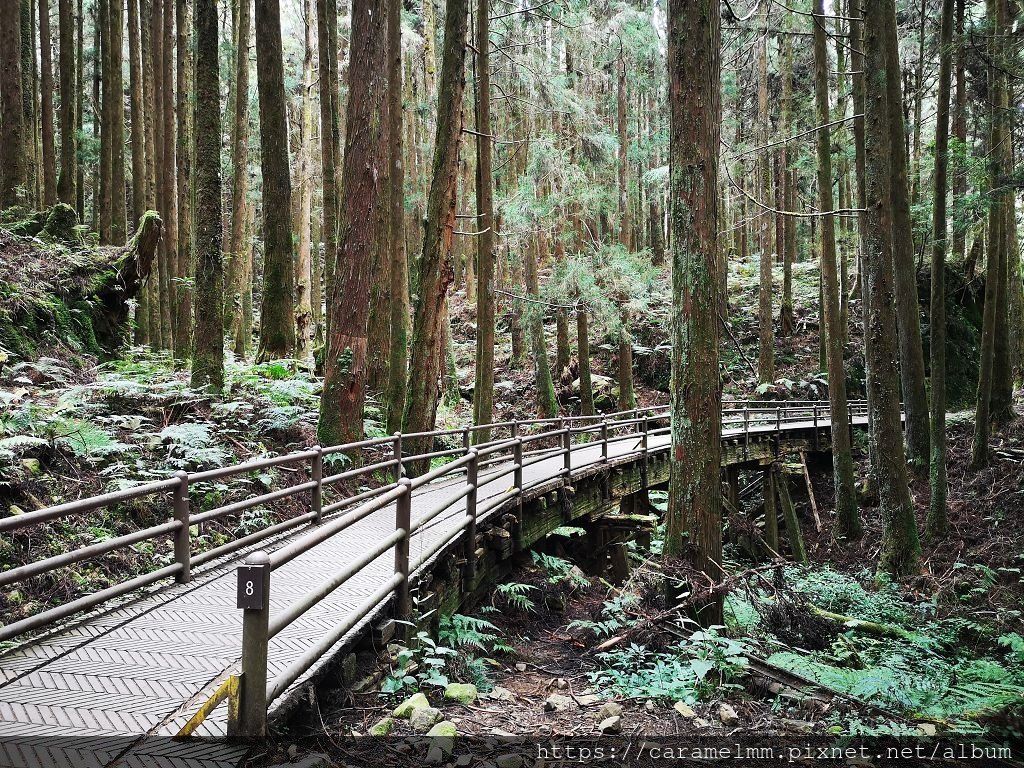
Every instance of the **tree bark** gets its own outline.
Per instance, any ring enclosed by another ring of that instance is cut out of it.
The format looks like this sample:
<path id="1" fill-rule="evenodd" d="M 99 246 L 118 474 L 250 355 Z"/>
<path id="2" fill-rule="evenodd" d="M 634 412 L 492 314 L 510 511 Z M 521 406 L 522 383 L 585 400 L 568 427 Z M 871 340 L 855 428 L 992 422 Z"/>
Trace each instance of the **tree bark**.
<path id="1" fill-rule="evenodd" d="M 409 396 L 404 419 L 405 431 L 415 432 L 431 430 L 435 422 L 438 397 L 438 386 L 444 352 L 442 334 L 447 293 L 454 276 L 452 260 L 452 239 L 455 226 L 457 177 L 462 117 L 462 102 L 465 89 L 464 64 L 465 66 L 468 0 L 450 0 L 446 5 L 444 43 L 438 97 L 433 166 L 428 196 L 422 256 L 419 271 L 419 297 L 416 305 L 413 328 L 412 353 L 409 370 Z M 420 452 L 429 444 L 424 440 L 414 440 L 411 449 Z"/>
<path id="2" fill-rule="evenodd" d="M 177 202 L 177 246 L 175 250 L 175 275 L 177 279 L 175 291 L 175 322 L 174 353 L 177 360 L 188 360 L 192 351 L 192 306 L 191 285 L 193 253 L 193 214 L 191 201 L 192 147 L 193 117 L 188 103 L 189 95 L 194 91 L 192 54 L 189 44 L 191 0 L 176 0 L 176 67 L 177 83 L 175 107 L 176 126 L 175 171 Z"/>
<path id="3" fill-rule="evenodd" d="M 794 323 L 792 284 L 792 265 L 795 255 L 795 220 L 790 217 L 782 217 L 781 222 L 784 228 L 782 262 L 783 260 L 783 287 L 780 312 L 780 335 L 785 337 L 793 335 Z M 782 108 L 779 133 L 783 136 L 789 135 L 793 108 L 793 61 L 792 36 L 787 34 L 783 37 L 782 68 Z M 789 169 L 788 154 L 783 150 L 781 168 L 784 208 L 789 211 L 794 203 L 792 192 L 793 177 Z"/>
<path id="4" fill-rule="evenodd" d="M 586 307 L 581 303 L 577 301 L 576 312 L 577 340 L 578 351 L 581 409 L 581 414 L 585 416 L 595 416 L 595 410 L 590 362 L 589 333 L 589 320 Z"/>
<path id="5" fill-rule="evenodd" d="M 224 343 L 224 326 L 221 313 L 208 310 L 223 306 L 222 226 L 221 152 L 222 134 L 220 103 L 219 50 L 217 0 L 195 0 L 194 13 L 195 46 L 196 50 L 194 124 L 195 140 L 196 259 L 195 280 L 194 345 L 191 382 L 193 388 L 207 387 L 213 391 L 221 391 L 224 383 L 223 353 Z"/>
<path id="6" fill-rule="evenodd" d="M 333 255 L 337 249 L 337 221 L 338 209 L 337 172 L 340 152 L 339 105 L 336 38 L 337 34 L 337 11 L 336 0 L 316 0 L 318 55 L 318 80 L 320 131 L 320 146 L 322 177 L 322 204 L 325 287 L 325 294 L 329 300 L 333 278 Z M 325 323 L 330 321 L 329 312 Z"/>
<path id="7" fill-rule="evenodd" d="M 228 251 L 232 266 L 233 281 L 229 288 L 225 311 L 233 315 L 231 325 L 236 356 L 243 359 L 249 352 L 250 340 L 245 330 L 242 307 L 246 284 L 251 297 L 251 248 L 245 237 L 249 215 L 248 206 L 249 76 L 249 45 L 251 37 L 251 0 L 235 0 L 236 16 L 234 27 L 235 43 L 234 97 L 230 140 L 232 165 L 231 229 Z"/>
<path id="8" fill-rule="evenodd" d="M 832 431 L 836 518 L 835 532 L 838 539 L 858 538 L 862 530 L 855 493 L 850 431 L 845 426 L 848 421 L 848 410 L 843 352 L 843 341 L 840 287 L 837 274 L 835 220 L 831 214 L 821 217 L 821 270 L 826 350 L 831 418 L 833 425 L 840 425 Z M 815 0 L 815 15 L 810 21 L 814 44 L 816 117 L 819 125 L 830 123 L 829 92 L 829 65 L 826 36 L 824 0 Z M 823 213 L 834 210 L 832 190 L 831 139 L 829 128 L 825 127 L 817 130 L 817 179 L 819 207 Z"/>
<path id="9" fill-rule="evenodd" d="M 672 378 L 671 401 L 672 429 L 671 470 L 665 551 L 669 555 L 685 555 L 692 565 L 716 584 L 722 578 L 720 453 L 721 386 L 718 350 L 718 174 L 721 121 L 720 82 L 720 13 L 718 0 L 670 0 L 668 8 L 668 66 L 669 72 L 672 299 Z M 712 625 L 722 623 L 722 600 L 718 597 L 698 612 L 701 621 Z"/>
<path id="10" fill-rule="evenodd" d="M 387 110 L 389 160 L 391 164 L 390 187 L 388 191 L 391 268 L 390 315 L 391 344 L 388 371 L 387 417 L 389 432 L 400 431 L 405 404 L 408 368 L 409 298 L 409 278 L 404 226 L 405 176 L 403 156 L 403 110 L 401 24 L 401 0 L 390 0 L 388 11 L 388 77 Z"/>
<path id="11" fill-rule="evenodd" d="M 941 12 L 938 89 L 936 109 L 933 218 L 930 311 L 930 335 L 929 339 L 931 384 L 930 499 L 925 533 L 932 542 L 940 541 L 946 534 L 948 529 L 947 502 L 948 489 L 946 464 L 947 452 L 945 418 L 946 406 L 946 319 L 945 296 L 945 263 L 947 248 L 947 181 L 953 29 L 955 0 L 943 0 Z"/>
<path id="12" fill-rule="evenodd" d="M 257 80 L 259 96 L 264 248 L 264 283 L 260 315 L 261 321 L 257 359 L 261 361 L 290 357 L 295 349 L 293 244 L 290 220 L 291 198 L 285 92 L 284 88 L 280 9 L 279 0 L 255 0 L 255 20 L 257 63 Z"/>
<path id="13" fill-rule="evenodd" d="M 37 0 L 39 15 L 40 65 L 40 117 L 42 160 L 42 200 L 44 208 L 49 208 L 57 202 L 56 184 L 56 160 L 53 100 L 54 85 L 50 27 L 50 7 L 49 0 Z"/>
<path id="14" fill-rule="evenodd" d="M 759 337 L 758 382 L 762 384 L 774 381 L 774 335 L 772 301 L 773 294 L 771 216 L 767 210 L 758 210 L 759 286 L 759 311 L 758 315 Z M 761 5 L 760 25 L 764 30 L 763 35 L 757 42 L 757 61 L 758 81 L 756 142 L 762 146 L 769 143 L 767 51 L 768 41 L 768 3 Z M 768 149 L 758 153 L 756 172 L 757 184 L 757 195 L 764 205 L 768 205 L 770 181 L 770 162 Z"/>
<path id="15" fill-rule="evenodd" d="M 313 182 L 312 139 L 313 122 L 312 111 L 313 69 L 313 23 L 312 0 L 303 0 L 304 44 L 302 90 L 299 127 L 299 161 L 295 225 L 297 240 L 295 267 L 295 286 L 296 358 L 300 360 L 310 360 L 313 333 L 311 287 L 312 269 L 312 242 L 311 237 Z"/>
<path id="16" fill-rule="evenodd" d="M 916 573 L 920 555 L 920 548 L 912 503 L 907 482 L 907 468 L 901 431 L 899 383 L 897 379 L 896 298 L 893 271 L 892 155 L 904 152 L 902 143 L 893 143 L 889 110 L 900 110 L 900 102 L 890 102 L 887 80 L 899 76 L 899 71 L 891 69 L 887 49 L 889 14 L 884 6 L 892 4 L 892 0 L 865 0 L 863 7 L 865 93 L 872 95 L 865 99 L 865 206 L 860 220 L 866 273 L 865 286 L 866 299 L 865 322 L 868 396 L 872 466 L 879 489 L 880 508 L 884 526 L 879 570 L 898 578 Z"/>
<path id="17" fill-rule="evenodd" d="M 476 238 L 476 294 L 477 304 L 476 369 L 473 401 L 475 425 L 493 422 L 493 410 L 495 315 L 494 251 L 495 233 L 492 158 L 493 144 L 490 104 L 490 50 L 489 32 L 490 0 L 477 0 L 475 50 L 476 83 L 474 88 L 475 102 L 477 163 L 476 168 L 476 231 L 481 232 Z M 490 438 L 490 430 L 478 430 L 474 438 L 479 442 L 487 442 Z M 552 379 L 548 371 L 547 382 Z"/>
<path id="18" fill-rule="evenodd" d="M 903 150 L 905 133 L 898 49 L 898 33 L 894 0 L 884 3 L 885 66 L 890 75 L 886 78 L 891 152 L 891 196 L 893 219 L 893 247 L 900 368 L 904 408 L 906 415 L 905 433 L 907 458 L 912 466 L 922 470 L 929 465 L 929 421 L 916 275 L 914 243 L 911 225 L 907 157 Z M 873 21 L 865 15 L 865 24 Z"/>
<path id="19" fill-rule="evenodd" d="M 23 150 L 27 128 L 24 124 L 22 107 L 23 103 L 21 55 L 21 3 L 6 2 L 0 4 L 0 114 L 4 115 L 0 126 L 0 143 L 6 150 L 0 154 L 0 209 L 27 202 L 26 189 L 28 174 L 26 154 Z"/>
<path id="20" fill-rule="evenodd" d="M 137 222 L 147 208 L 146 202 L 148 181 L 146 173 L 146 148 L 143 109 L 143 97 L 140 18 L 139 0 L 127 0 L 130 90 L 132 176 L 131 180 L 132 200 L 131 220 Z"/>
<path id="21" fill-rule="evenodd" d="M 539 302 L 538 261 L 542 260 L 542 249 L 546 247 L 546 239 L 539 235 L 535 241 L 536 251 L 528 245 L 524 250 L 527 297 L 531 300 L 526 308 L 526 315 L 535 370 L 535 383 L 537 395 L 537 410 L 540 418 L 552 418 L 558 415 L 558 404 L 549 363 L 543 322 L 544 314 L 543 307 Z"/>
<path id="22" fill-rule="evenodd" d="M 60 87 L 59 121 L 61 162 L 57 185 L 57 193 L 60 201 L 75 206 L 76 202 L 77 150 L 77 137 L 75 128 L 76 54 L 74 28 L 74 14 L 72 0 L 58 0 L 58 28 L 59 44 L 58 63 Z"/>
<path id="23" fill-rule="evenodd" d="M 342 173 L 342 191 L 334 280 L 329 303 L 330 320 L 318 433 L 322 445 L 336 445 L 361 439 L 363 431 L 363 408 L 367 383 L 367 340 L 370 305 L 371 259 L 375 241 L 387 236 L 377 226 L 386 192 L 384 166 L 388 163 L 386 114 L 387 70 L 379 65 L 387 56 L 386 0 L 355 0 L 352 7 L 353 32 L 349 68 L 349 93 L 346 114 L 346 140 Z"/>

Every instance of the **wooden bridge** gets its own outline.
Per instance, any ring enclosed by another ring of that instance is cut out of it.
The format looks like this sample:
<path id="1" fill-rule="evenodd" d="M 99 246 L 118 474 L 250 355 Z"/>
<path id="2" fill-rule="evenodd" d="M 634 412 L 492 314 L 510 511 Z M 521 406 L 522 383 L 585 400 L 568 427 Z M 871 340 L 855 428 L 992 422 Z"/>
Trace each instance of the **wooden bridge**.
<path id="1" fill-rule="evenodd" d="M 408 620 L 413 612 L 410 591 L 441 556 L 457 550 L 467 583 L 477 583 L 479 532 L 522 505 L 628 470 L 645 485 L 667 481 L 668 409 L 661 407 L 602 416 L 508 422 L 473 428 L 394 436 L 305 451 L 202 472 L 177 472 L 165 480 L 0 520 L 0 534 L 141 499 L 173 511 L 165 523 L 0 572 L 0 588 L 149 540 L 172 539 L 174 559 L 165 567 L 0 628 L 0 641 L 21 641 L 0 657 L 0 768 L 143 766 L 235 767 L 247 751 L 237 743 L 263 738 L 268 720 L 309 683 L 339 651 L 389 616 Z M 723 411 L 723 466 L 763 461 L 788 449 L 830 446 L 831 424 L 828 402 L 770 403 L 728 403 Z M 309 506 L 302 514 L 203 552 L 195 532 L 205 523 L 276 502 L 294 496 Z M 304 482 L 204 511 L 194 511 L 189 491 L 274 468 L 303 469 Z M 358 452 L 371 458 L 365 466 L 327 475 L 336 455 Z M 866 404 L 851 402 L 848 428 L 867 424 Z M 429 461 L 440 465 L 412 479 L 405 468 Z M 426 454 L 403 455 L 403 442 L 430 445 Z M 362 482 L 357 491 L 339 497 L 334 488 Z"/>

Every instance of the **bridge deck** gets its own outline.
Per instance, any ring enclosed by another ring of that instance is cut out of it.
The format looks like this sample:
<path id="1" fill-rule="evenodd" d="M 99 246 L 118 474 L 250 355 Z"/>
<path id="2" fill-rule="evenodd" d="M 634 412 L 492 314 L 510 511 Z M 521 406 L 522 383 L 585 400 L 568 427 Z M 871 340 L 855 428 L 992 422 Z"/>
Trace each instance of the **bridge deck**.
<path id="1" fill-rule="evenodd" d="M 212 768 L 237 764 L 242 749 L 203 741 L 173 742 L 169 740 L 239 662 L 241 643 L 241 613 L 235 608 L 236 588 L 234 570 L 245 551 L 196 572 L 189 584 L 164 586 L 112 610 L 100 611 L 0 657 L 0 768 L 46 765 L 101 768 L 122 757 L 116 765 L 208 766 Z M 340 569 L 348 560 L 395 530 L 394 506 L 379 510 L 273 572 L 270 609 L 274 615 Z M 393 571 L 393 556 L 390 549 L 271 641 L 268 670 L 271 678 L 370 595 Z M 464 502 L 459 501 L 414 535 L 410 547 L 412 561 L 446 536 L 452 526 L 444 523 L 464 514 Z M 449 481 L 420 488 L 412 497 L 413 522 L 451 494 L 460 481 Z M 524 468 L 524 487 L 537 480 L 558 478 L 564 462 L 561 453 Z M 226 706 L 222 705 L 206 721 L 196 735 L 221 738 L 226 732 Z M 575 468 L 600 459 L 600 443 L 573 447 L 571 464 Z M 610 443 L 607 454 L 611 463 L 630 461 L 638 447 L 632 440 Z M 508 474 L 480 486 L 479 503 L 501 494 L 512 484 Z M 271 551 L 305 532 L 307 528 L 257 546 Z M 669 437 L 662 435 L 649 439 L 652 454 L 666 449 Z M 754 439 L 775 433 L 774 425 L 749 428 Z M 782 431 L 809 430 L 813 423 L 786 423 Z M 723 433 L 723 439 L 744 434 L 733 430 Z M 301 684 L 316 668 L 296 682 Z"/>

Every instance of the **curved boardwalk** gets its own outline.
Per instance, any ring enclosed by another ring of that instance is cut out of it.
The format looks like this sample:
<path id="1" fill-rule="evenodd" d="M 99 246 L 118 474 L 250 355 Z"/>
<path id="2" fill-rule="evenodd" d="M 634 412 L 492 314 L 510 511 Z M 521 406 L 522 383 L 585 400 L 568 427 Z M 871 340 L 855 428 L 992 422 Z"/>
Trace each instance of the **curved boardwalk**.
<path id="1" fill-rule="evenodd" d="M 170 740 L 226 676 L 237 671 L 241 646 L 241 612 L 236 609 L 235 566 L 245 557 L 245 551 L 195 572 L 190 583 L 163 587 L 112 610 L 97 612 L 0 657 L 0 768 L 43 766 L 90 768 L 110 765 L 226 767 L 236 765 L 244 750 L 217 742 Z M 270 615 L 276 614 L 395 530 L 394 505 L 375 512 L 273 572 Z M 394 557 L 390 549 L 270 641 L 268 674 L 271 678 L 373 593 L 394 571 Z M 410 561 L 450 534 L 453 520 L 465 514 L 465 501 L 458 501 L 411 537 Z M 449 479 L 419 488 L 412 496 L 412 523 L 463 485 L 462 481 Z M 559 478 L 565 457 L 556 453 L 523 469 L 525 482 Z M 638 460 L 639 439 L 609 443 L 608 457 L 610 465 Z M 226 733 L 226 705 L 222 705 L 201 725 L 198 736 L 221 737 Z M 571 465 L 578 468 L 601 459 L 600 443 L 574 446 Z M 510 474 L 480 485 L 478 504 L 506 492 L 512 483 Z M 307 527 L 257 546 L 271 551 L 310 531 Z M 777 435 L 775 424 L 748 428 L 752 440 Z M 667 435 L 651 436 L 648 449 L 654 454 L 667 449 Z M 811 422 L 783 424 L 781 432 L 812 428 Z M 723 440 L 744 434 L 742 429 L 724 431 Z M 316 671 L 316 666 L 296 681 L 298 686 Z M 573 476 L 599 470 L 591 464 Z M 360 623 L 365 624 L 383 609 L 383 605 Z"/>

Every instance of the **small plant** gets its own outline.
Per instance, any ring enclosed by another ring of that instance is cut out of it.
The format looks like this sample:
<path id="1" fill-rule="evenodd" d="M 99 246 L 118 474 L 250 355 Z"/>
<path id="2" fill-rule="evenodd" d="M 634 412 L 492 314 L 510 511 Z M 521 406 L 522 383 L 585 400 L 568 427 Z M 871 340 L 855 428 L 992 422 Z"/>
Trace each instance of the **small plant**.
<path id="1" fill-rule="evenodd" d="M 531 612 L 535 610 L 536 606 L 534 600 L 529 597 L 529 593 L 538 589 L 536 586 L 522 583 L 510 583 L 499 585 L 496 589 L 494 594 L 495 598 L 500 597 L 504 603 L 514 609 L 524 612 Z"/>
<path id="2" fill-rule="evenodd" d="M 576 588 L 589 586 L 589 581 L 584 574 L 569 561 L 555 556 L 533 551 L 532 556 L 534 562 L 546 572 L 548 583 L 553 585 L 567 583 L 572 587 Z"/>
<path id="3" fill-rule="evenodd" d="M 704 630 L 698 630 L 668 651 L 654 652 L 642 645 L 632 644 L 624 649 L 600 653 L 596 655 L 605 665 L 604 669 L 591 673 L 591 682 L 609 692 L 621 697 L 682 701 L 689 703 L 741 687 L 736 681 L 745 674 L 747 665 L 743 644 L 718 634 L 723 627 L 714 626 Z"/>
<path id="4" fill-rule="evenodd" d="M 584 620 L 577 620 L 570 623 L 568 629 L 581 628 L 592 632 L 596 638 L 609 637 L 628 626 L 630 621 L 627 611 L 630 607 L 638 603 L 639 599 L 634 593 L 625 592 L 604 603 L 601 612 L 601 618 L 596 621 Z"/>

